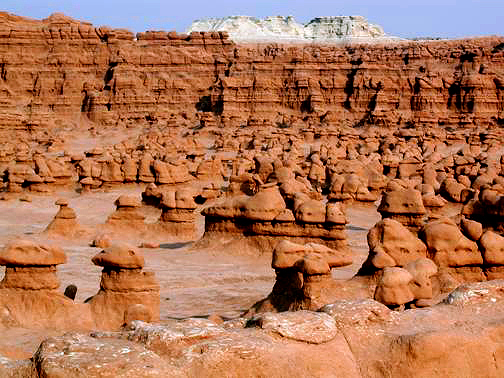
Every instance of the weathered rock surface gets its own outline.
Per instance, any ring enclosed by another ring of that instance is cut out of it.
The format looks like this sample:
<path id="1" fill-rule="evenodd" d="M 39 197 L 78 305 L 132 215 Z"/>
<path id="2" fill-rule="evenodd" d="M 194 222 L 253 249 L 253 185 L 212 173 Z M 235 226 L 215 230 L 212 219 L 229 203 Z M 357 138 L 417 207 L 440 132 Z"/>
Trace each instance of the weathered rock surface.
<path id="1" fill-rule="evenodd" d="M 427 309 L 414 309 L 402 312 L 395 312 L 372 300 L 343 300 L 327 305 L 318 313 L 306 311 L 276 314 L 260 314 L 246 325 L 228 328 L 225 323 L 221 326 L 204 319 L 191 319 L 154 325 L 138 321 L 133 322 L 119 332 L 94 332 L 90 334 L 69 333 L 48 339 L 42 343 L 31 361 L 2 364 L 15 378 L 34 369 L 42 376 L 86 376 L 94 377 L 117 376 L 178 377 L 201 376 L 215 377 L 229 375 L 251 377 L 260 375 L 275 377 L 288 376 L 299 377 L 334 376 L 362 377 L 413 376 L 430 377 L 434 371 L 447 376 L 500 376 L 502 357 L 499 351 L 502 340 L 502 312 L 496 309 L 503 304 L 502 281 L 466 284 L 450 294 L 444 302 Z"/>
<path id="2" fill-rule="evenodd" d="M 134 247 L 124 244 L 111 246 L 93 257 L 92 262 L 96 265 L 103 267 L 99 292 L 86 301 L 90 306 L 95 322 L 100 329 L 116 329 L 122 326 L 131 315 L 137 313 L 143 320 L 152 321 L 159 321 L 160 291 L 159 284 L 155 277 L 154 272 L 143 271 L 144 261 L 142 253 Z M 143 305 L 143 312 L 134 311 L 137 305 Z"/>
<path id="3" fill-rule="evenodd" d="M 223 32 L 196 32 L 186 35 L 164 32 L 138 33 L 136 40 L 131 32 L 117 29 L 99 28 L 56 13 L 41 22 L 16 16 L 3 12 L 0 50 L 4 58 L 1 119 L 3 127 L 23 129 L 29 124 L 36 126 L 53 126 L 57 120 L 74 120 L 81 115 L 95 122 L 113 125 L 131 120 L 145 121 L 147 117 L 170 121 L 172 116 L 185 112 L 192 113 L 197 107 L 203 111 L 220 113 L 223 121 L 234 119 L 248 120 L 251 115 L 257 119 L 267 119 L 274 123 L 278 114 L 300 113 L 305 109 L 314 111 L 313 115 L 330 121 L 344 114 L 351 124 L 371 122 L 385 124 L 406 124 L 410 122 L 457 124 L 479 121 L 483 124 L 496 122 L 502 109 L 502 55 L 497 46 L 503 41 L 498 38 L 450 41 L 406 42 L 393 45 L 379 44 L 370 49 L 366 46 L 347 47 L 330 45 L 250 47 L 233 45 Z M 343 18 L 339 30 L 344 34 L 374 33 L 373 27 L 366 29 L 350 25 L 367 25 L 364 20 Z M 320 18 L 312 22 L 313 33 L 317 33 L 338 20 Z M 18 53 L 27 47 L 33 50 L 31 57 Z M 320 79 L 318 74 L 321 66 L 328 74 Z M 38 62 L 51 68 L 44 70 L 37 69 Z M 71 81 L 64 72 L 72 72 Z M 17 108 L 19 103 L 31 104 Z"/>
<path id="4" fill-rule="evenodd" d="M 284 17 L 279 16 L 266 18 L 262 20 L 253 17 L 243 16 L 232 16 L 219 19 L 208 19 L 194 21 L 187 32 L 227 32 L 232 40 L 238 42 L 276 42 L 280 41 L 287 42 L 338 42 L 359 40 L 363 42 L 384 41 L 394 38 L 385 38 L 385 33 L 381 27 L 370 23 L 362 16 L 321 17 L 313 19 L 304 25 L 296 22 L 292 16 Z"/>
<path id="5" fill-rule="evenodd" d="M 0 305 L 2 313 L 0 323 L 7 327 L 70 329 L 88 329 L 94 326 L 88 306 L 76 304 L 57 290 L 60 284 L 56 272 L 56 266 L 66 262 L 66 255 L 59 247 L 41 245 L 25 240 L 17 240 L 7 245 L 0 253 L 0 264 L 6 266 L 5 275 L 0 285 Z"/>
<path id="6" fill-rule="evenodd" d="M 312 243 L 301 245 L 284 240 L 278 243 L 273 251 L 272 266 L 276 273 L 276 281 L 271 293 L 267 298 L 258 302 L 246 313 L 248 317 L 257 312 L 275 312 L 305 310 L 315 310 L 341 297 L 341 284 L 336 282 L 331 275 L 331 268 L 344 266 L 352 264 L 352 256 L 346 251 L 333 250 L 323 245 Z"/>

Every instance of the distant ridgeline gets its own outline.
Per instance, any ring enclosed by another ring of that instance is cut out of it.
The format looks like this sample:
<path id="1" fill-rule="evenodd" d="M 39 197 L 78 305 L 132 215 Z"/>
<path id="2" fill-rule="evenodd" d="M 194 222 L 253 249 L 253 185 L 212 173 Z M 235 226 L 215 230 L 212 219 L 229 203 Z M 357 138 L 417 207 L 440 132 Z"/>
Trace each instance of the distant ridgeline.
<path id="1" fill-rule="evenodd" d="M 215 19 L 195 20 L 187 32 L 200 31 L 227 31 L 231 39 L 237 42 L 256 41 L 265 41 L 314 42 L 331 42 L 356 40 L 369 42 L 376 41 L 383 41 L 393 39 L 397 40 L 397 37 L 387 36 L 381 26 L 369 23 L 363 16 L 317 17 L 305 24 L 298 23 L 292 16 L 285 17 L 279 16 L 268 17 L 263 20 L 247 16 L 232 16 Z"/>

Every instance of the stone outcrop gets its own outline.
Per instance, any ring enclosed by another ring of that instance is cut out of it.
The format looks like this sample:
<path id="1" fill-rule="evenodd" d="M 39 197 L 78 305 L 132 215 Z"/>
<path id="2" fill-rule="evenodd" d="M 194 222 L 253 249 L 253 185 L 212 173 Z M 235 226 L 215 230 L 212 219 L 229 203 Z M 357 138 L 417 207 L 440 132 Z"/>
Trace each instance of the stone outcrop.
<path id="1" fill-rule="evenodd" d="M 340 251 L 347 251 L 346 235 L 345 231 L 346 217 L 340 205 L 332 203 L 324 204 L 321 200 L 313 199 L 303 193 L 296 193 L 292 201 L 282 196 L 279 186 L 275 183 L 270 183 L 262 186 L 257 193 L 251 196 L 244 195 L 231 197 L 215 205 L 206 208 L 201 212 L 205 217 L 205 232 L 202 241 L 209 240 L 219 235 L 230 237 L 241 237 L 258 240 L 262 246 L 262 253 L 272 251 L 278 241 L 285 239 L 300 243 L 314 242 L 323 244 Z"/>
<path id="2" fill-rule="evenodd" d="M 99 328 L 114 329 L 123 325 L 128 317 L 128 313 L 134 312 L 134 306 L 141 305 L 145 306 L 145 311 L 142 315 L 142 320 L 151 321 L 159 321 L 160 288 L 153 272 L 141 270 L 144 266 L 144 258 L 140 251 L 126 244 L 116 244 L 95 255 L 92 260 L 94 264 L 103 267 L 99 293 L 85 301 L 90 305 L 96 324 Z"/>
<path id="3" fill-rule="evenodd" d="M 219 376 L 231 375 L 236 376 L 301 377 L 330 376 L 363 377 L 412 376 L 432 376 L 432 372 L 438 372 L 448 377 L 463 376 L 479 376 L 492 377 L 501 375 L 503 359 L 499 351 L 502 340 L 502 312 L 495 309 L 503 304 L 502 281 L 489 282 L 463 285 L 449 295 L 444 303 L 431 307 L 428 311 L 414 309 L 403 312 L 396 312 L 373 300 L 341 300 L 324 306 L 320 312 L 302 311 L 291 313 L 266 313 L 257 315 L 247 322 L 232 320 L 218 325 L 206 319 L 191 318 L 154 325 L 135 320 L 119 332 L 69 333 L 43 341 L 32 359 L 16 362 L 3 357 L 1 369 L 4 376 L 74 376 L 76 370 L 84 376 L 143 376 L 188 377 L 200 375 Z"/>
<path id="4" fill-rule="evenodd" d="M 56 266 L 66 262 L 66 254 L 58 247 L 40 244 L 25 240 L 16 240 L 5 246 L 0 253 L 0 264 L 5 266 L 5 275 L 0 284 L 0 306 L 2 310 L 1 322 L 3 326 L 12 327 L 38 328 L 75 329 L 89 329 L 93 327 L 91 314 L 87 306 L 76 304 L 57 290 L 60 284 L 56 274 Z"/>
<path id="5" fill-rule="evenodd" d="M 59 210 L 52 221 L 46 228 L 45 233 L 51 237 L 79 238 L 89 233 L 86 229 L 79 225 L 75 211 L 69 207 L 69 202 L 65 199 L 59 199 L 54 203 L 60 207 Z"/>
<path id="6" fill-rule="evenodd" d="M 331 275 L 331 269 L 352 264 L 352 255 L 346 251 L 337 251 L 320 244 L 310 243 L 302 245 L 283 240 L 279 242 L 273 251 L 272 266 L 276 273 L 276 281 L 271 293 L 267 298 L 257 303 L 249 310 L 248 315 L 258 312 L 279 311 L 316 310 L 340 297 L 341 293 L 341 286 L 334 281 Z"/>
<path id="7" fill-rule="evenodd" d="M 364 263 L 361 272 L 367 271 L 369 273 L 387 267 L 403 267 L 407 264 L 416 260 L 427 256 L 427 248 L 423 242 L 414 234 L 399 222 L 389 218 L 385 218 L 376 224 L 368 233 L 367 239 L 369 248 L 369 254 L 368 258 Z"/>
<path id="8" fill-rule="evenodd" d="M 275 44 L 263 46 L 239 46 L 229 41 L 225 32 L 195 32 L 185 35 L 168 32 L 140 32 L 135 39 L 132 33 L 120 29 L 100 28 L 57 14 L 39 22 L 5 13 L 0 14 L 2 21 L 0 48 L 2 57 L 1 122 L 3 128 L 23 130 L 53 126 L 59 121 L 76 122 L 81 116 L 97 123 L 116 125 L 131 122 L 147 122 L 168 121 L 183 114 L 195 120 L 195 110 L 211 112 L 216 121 L 232 126 L 268 120 L 270 124 L 292 124 L 292 120 L 305 118 L 330 124 L 341 118 L 351 125 L 360 124 L 398 125 L 416 124 L 447 125 L 496 124 L 502 113 L 502 52 L 499 47 L 503 40 L 496 38 L 450 41 L 405 42 L 367 46 L 308 45 L 292 46 Z M 312 24 L 319 29 L 333 21 L 322 18 Z M 18 52 L 26 48 L 32 49 L 32 59 Z"/>
<path id="9" fill-rule="evenodd" d="M 380 26 L 369 23 L 363 16 L 316 17 L 304 25 L 299 23 L 291 16 L 285 17 L 278 16 L 268 17 L 263 20 L 247 16 L 232 16 L 218 19 L 207 19 L 194 21 L 187 32 L 227 32 L 233 41 L 242 43 L 259 42 L 296 42 L 301 43 L 314 42 L 318 43 L 331 42 L 354 42 L 358 41 L 368 43 L 385 41 L 395 39 L 391 37 L 386 37 L 384 31 Z"/>

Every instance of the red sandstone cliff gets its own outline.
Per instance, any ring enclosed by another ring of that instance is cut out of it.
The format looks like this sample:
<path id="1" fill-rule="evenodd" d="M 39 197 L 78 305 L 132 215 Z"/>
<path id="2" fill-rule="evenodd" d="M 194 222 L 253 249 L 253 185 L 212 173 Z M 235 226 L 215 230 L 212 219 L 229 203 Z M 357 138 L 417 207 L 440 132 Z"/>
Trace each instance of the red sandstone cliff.
<path id="1" fill-rule="evenodd" d="M 370 123 L 389 126 L 417 123 L 436 125 L 498 124 L 504 117 L 504 38 L 495 37 L 450 41 L 410 42 L 384 45 L 234 45 L 224 33 L 193 33 L 189 36 L 168 32 L 139 32 L 136 37 L 129 31 L 104 27 L 97 28 L 56 13 L 40 22 L 0 12 L 0 127 L 5 130 L 33 128 L 73 123 L 87 119 L 100 124 L 112 125 L 131 122 L 164 122 L 174 115 L 181 116 L 194 123 L 196 111 L 212 112 L 217 121 L 232 125 L 295 122 L 302 120 L 312 124 L 355 125 Z"/>

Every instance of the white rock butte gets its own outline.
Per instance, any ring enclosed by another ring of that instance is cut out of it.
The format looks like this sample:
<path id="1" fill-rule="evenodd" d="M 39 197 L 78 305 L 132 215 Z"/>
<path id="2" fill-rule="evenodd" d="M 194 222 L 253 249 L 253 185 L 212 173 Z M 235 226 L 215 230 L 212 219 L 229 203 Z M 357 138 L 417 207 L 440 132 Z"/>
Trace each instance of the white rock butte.
<path id="1" fill-rule="evenodd" d="M 363 16 L 317 17 L 305 24 L 298 23 L 292 16 L 283 17 L 279 16 L 268 17 L 263 20 L 248 16 L 231 16 L 229 17 L 199 20 L 193 22 L 187 32 L 201 32 L 224 31 L 228 32 L 231 39 L 237 42 L 270 41 L 307 42 L 335 42 L 358 41 L 367 42 L 391 40 L 397 40 L 397 37 L 387 36 L 381 26 L 369 23 Z"/>

